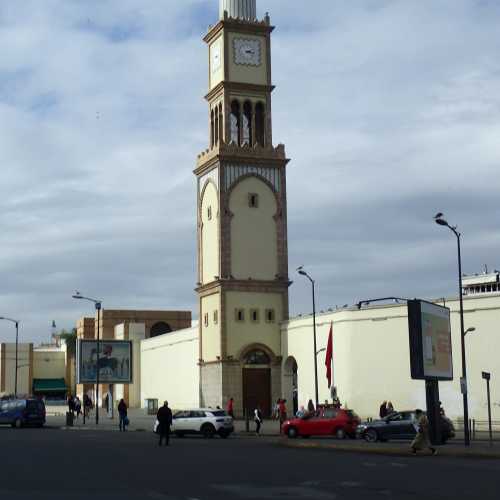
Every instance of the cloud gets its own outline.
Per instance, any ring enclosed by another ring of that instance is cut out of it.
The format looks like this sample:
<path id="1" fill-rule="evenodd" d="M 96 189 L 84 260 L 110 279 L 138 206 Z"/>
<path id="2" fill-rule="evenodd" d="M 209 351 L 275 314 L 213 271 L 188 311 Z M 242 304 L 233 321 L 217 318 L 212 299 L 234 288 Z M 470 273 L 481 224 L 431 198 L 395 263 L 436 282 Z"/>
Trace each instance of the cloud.
<path id="1" fill-rule="evenodd" d="M 6 1 L 0 5 L 0 44 L 7 49 L 0 59 L 0 313 L 21 318 L 23 338 L 38 340 L 48 337 L 52 320 L 69 329 L 80 315 L 92 313 L 70 299 L 75 288 L 103 299 L 105 307 L 190 309 L 197 315 L 194 288 L 196 280 L 195 158 L 208 143 L 206 93 L 207 53 L 201 38 L 217 15 L 217 1 L 187 0 Z M 290 269 L 305 263 L 318 282 L 320 308 L 383 295 L 438 296 L 456 293 L 455 241 L 432 222 L 432 214 L 441 209 L 464 233 L 464 270 L 474 273 L 485 263 L 494 266 L 500 240 L 498 227 L 500 72 L 498 56 L 500 8 L 496 2 L 455 0 L 427 2 L 361 1 L 320 1 L 298 8 L 287 0 L 258 0 L 260 16 L 269 11 L 277 29 L 273 36 L 273 121 L 275 142 L 285 142 L 291 161 L 288 172 Z M 308 285 L 292 275 L 295 282 L 290 291 L 292 313 L 310 310 Z M 0 340 L 12 338 L 8 325 L 0 324 Z"/>

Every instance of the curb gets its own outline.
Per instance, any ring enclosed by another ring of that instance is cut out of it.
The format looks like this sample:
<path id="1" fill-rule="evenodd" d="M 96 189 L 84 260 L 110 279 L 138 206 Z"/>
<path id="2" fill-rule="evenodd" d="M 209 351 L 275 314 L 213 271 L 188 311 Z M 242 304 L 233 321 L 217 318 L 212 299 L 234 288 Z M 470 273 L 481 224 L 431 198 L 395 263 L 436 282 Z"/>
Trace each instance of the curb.
<path id="1" fill-rule="evenodd" d="M 410 457 L 414 456 L 408 451 L 393 447 L 368 447 L 364 448 L 338 444 L 305 443 L 285 441 L 281 441 L 275 445 L 287 448 L 318 450 L 330 450 L 342 452 L 381 455 L 389 456 Z M 438 447 L 438 456 L 442 456 L 448 458 L 466 458 L 489 459 L 500 460 L 500 452 L 489 452 L 469 450 L 459 450 L 455 451 L 449 448 Z M 426 454 L 418 456 L 431 456 Z"/>

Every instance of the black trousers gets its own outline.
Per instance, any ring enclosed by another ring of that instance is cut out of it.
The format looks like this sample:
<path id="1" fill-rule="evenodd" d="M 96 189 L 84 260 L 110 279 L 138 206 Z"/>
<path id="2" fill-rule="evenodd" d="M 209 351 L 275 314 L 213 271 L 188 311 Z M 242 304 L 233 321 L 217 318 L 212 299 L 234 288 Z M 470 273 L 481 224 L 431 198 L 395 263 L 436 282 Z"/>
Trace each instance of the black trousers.
<path id="1" fill-rule="evenodd" d="M 260 433 L 261 423 L 261 421 L 259 420 L 255 420 L 256 426 L 256 431 L 254 431 L 258 434 Z"/>
<path id="2" fill-rule="evenodd" d="M 164 426 L 160 424 L 159 429 L 159 446 L 161 446 L 164 439 L 165 439 L 167 447 L 169 445 L 170 433 L 170 426 Z"/>

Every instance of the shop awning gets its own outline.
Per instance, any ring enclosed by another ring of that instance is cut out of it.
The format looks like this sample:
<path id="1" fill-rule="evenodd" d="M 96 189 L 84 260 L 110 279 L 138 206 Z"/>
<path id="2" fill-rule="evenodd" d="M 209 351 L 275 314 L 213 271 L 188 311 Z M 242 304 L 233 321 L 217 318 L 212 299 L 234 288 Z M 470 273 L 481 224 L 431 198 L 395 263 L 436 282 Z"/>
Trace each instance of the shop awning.
<path id="1" fill-rule="evenodd" d="M 66 392 L 67 388 L 65 382 L 63 378 L 59 379 L 33 379 L 33 393 L 58 392 Z"/>

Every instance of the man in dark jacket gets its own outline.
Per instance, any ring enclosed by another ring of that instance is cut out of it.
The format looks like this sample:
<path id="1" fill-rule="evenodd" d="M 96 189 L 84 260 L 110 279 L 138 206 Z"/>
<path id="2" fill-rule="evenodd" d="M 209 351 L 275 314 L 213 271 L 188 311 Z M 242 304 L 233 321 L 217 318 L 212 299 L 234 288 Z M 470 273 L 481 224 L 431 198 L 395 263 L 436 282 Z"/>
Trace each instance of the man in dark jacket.
<path id="1" fill-rule="evenodd" d="M 167 447 L 169 445 L 169 441 L 170 429 L 172 422 L 172 414 L 171 410 L 168 406 L 168 401 L 165 401 L 163 406 L 159 409 L 157 415 L 157 419 L 159 423 L 158 431 L 160 436 L 159 441 L 159 446 L 162 446 L 163 439 L 165 438 Z"/>

